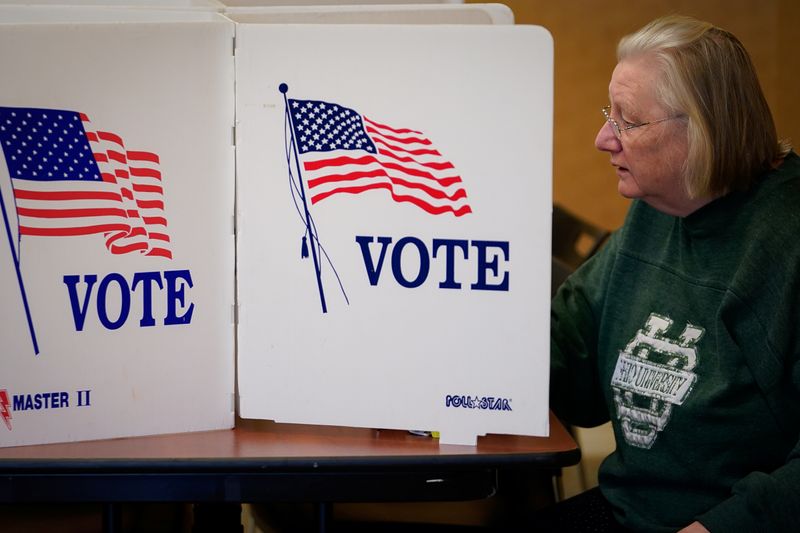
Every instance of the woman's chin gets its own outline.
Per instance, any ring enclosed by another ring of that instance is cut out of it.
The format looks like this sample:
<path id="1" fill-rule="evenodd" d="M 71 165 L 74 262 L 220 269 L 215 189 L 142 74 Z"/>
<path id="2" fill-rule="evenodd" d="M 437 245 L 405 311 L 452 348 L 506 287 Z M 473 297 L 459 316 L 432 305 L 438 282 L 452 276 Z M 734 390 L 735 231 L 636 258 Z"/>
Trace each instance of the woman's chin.
<path id="1" fill-rule="evenodd" d="M 618 183 L 618 191 L 620 195 L 628 199 L 633 199 L 642 197 L 642 192 L 631 178 L 629 175 L 625 177 L 620 176 Z"/>

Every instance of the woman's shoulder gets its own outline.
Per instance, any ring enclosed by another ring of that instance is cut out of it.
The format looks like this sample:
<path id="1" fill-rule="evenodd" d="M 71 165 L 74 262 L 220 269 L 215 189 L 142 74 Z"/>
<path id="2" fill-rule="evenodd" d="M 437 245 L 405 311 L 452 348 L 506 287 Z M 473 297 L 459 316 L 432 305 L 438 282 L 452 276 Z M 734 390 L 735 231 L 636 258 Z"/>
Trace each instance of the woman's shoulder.
<path id="1" fill-rule="evenodd" d="M 763 221 L 766 231 L 791 232 L 796 238 L 797 232 L 800 228 L 800 157 L 791 151 L 777 168 L 767 173 L 759 182 L 753 192 L 750 210 L 753 216 Z"/>

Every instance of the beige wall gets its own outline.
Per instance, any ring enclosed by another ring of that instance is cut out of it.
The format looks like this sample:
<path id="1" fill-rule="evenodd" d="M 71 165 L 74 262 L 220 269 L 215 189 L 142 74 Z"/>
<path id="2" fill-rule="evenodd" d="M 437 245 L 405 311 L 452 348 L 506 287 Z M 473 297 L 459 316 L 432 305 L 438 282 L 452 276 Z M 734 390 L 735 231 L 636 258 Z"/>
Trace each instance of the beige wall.
<path id="1" fill-rule="evenodd" d="M 591 0 L 507 0 L 503 2 L 513 10 L 517 24 L 534 24 L 546 27 L 553 35 L 555 47 L 554 176 L 554 200 L 599 225 L 611 229 L 621 225 L 629 203 L 616 193 L 616 178 L 608 164 L 608 157 L 593 148 L 594 136 L 603 122 L 599 110 L 607 101 L 607 84 L 615 63 L 615 46 L 620 37 L 637 29 L 655 17 L 673 13 L 689 15 L 709 21 L 736 34 L 748 49 L 758 70 L 763 87 L 776 119 L 779 136 L 793 139 L 795 146 L 800 146 L 800 40 L 796 37 L 800 23 L 800 2 L 793 0 L 611 0 L 603 2 Z"/>

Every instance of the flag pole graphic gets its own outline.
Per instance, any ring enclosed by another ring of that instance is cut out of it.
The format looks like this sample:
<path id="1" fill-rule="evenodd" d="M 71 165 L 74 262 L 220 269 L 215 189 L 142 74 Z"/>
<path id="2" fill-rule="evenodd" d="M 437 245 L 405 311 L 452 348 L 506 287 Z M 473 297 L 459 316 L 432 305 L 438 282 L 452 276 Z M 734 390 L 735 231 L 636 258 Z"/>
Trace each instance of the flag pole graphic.
<path id="1" fill-rule="evenodd" d="M 12 235 L 7 212 L 2 194 L 0 191 L 0 208 L 2 211 L 7 236 L 16 272 L 18 282 L 24 307 L 35 354 L 39 355 L 39 349 L 27 298 L 23 280 L 20 269 L 19 260 Z"/>
<path id="2" fill-rule="evenodd" d="M 322 313 L 327 313 L 327 308 L 321 276 L 321 268 L 319 259 L 317 253 L 317 243 L 315 234 L 312 225 L 305 192 L 305 186 L 303 182 L 301 169 L 298 156 L 298 149 L 294 133 L 295 131 L 289 107 L 287 95 L 288 85 L 282 82 L 279 86 L 279 91 L 283 94 L 285 105 L 285 115 L 290 124 L 292 147 L 294 151 L 294 155 L 295 165 L 297 169 L 300 195 L 302 200 L 304 214 L 303 214 L 306 227 L 306 232 L 309 236 L 311 240 L 311 250 L 322 309 Z"/>

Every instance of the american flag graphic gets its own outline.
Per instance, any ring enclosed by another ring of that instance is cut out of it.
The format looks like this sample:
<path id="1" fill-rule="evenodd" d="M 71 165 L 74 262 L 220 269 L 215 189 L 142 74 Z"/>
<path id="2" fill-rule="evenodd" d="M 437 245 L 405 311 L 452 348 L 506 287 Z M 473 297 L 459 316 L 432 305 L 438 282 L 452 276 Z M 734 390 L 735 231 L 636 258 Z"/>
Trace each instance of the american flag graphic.
<path id="1" fill-rule="evenodd" d="M 21 236 L 39 236 L 62 237 L 103 234 L 107 248 L 113 254 L 139 253 L 145 255 L 172 258 L 164 205 L 164 195 L 158 155 L 149 152 L 128 150 L 119 134 L 94 129 L 86 115 L 72 111 L 45 109 L 0 107 L 0 144 L 11 180 Z"/>
<path id="2" fill-rule="evenodd" d="M 386 190 L 395 202 L 408 202 L 433 215 L 450 213 L 458 218 L 471 212 L 461 177 L 451 162 L 446 159 L 422 132 L 404 128 L 397 128 L 374 121 L 347 107 L 322 101 L 288 99 L 288 107 L 295 144 L 312 204 L 336 194 L 358 194 L 373 190 Z"/>

